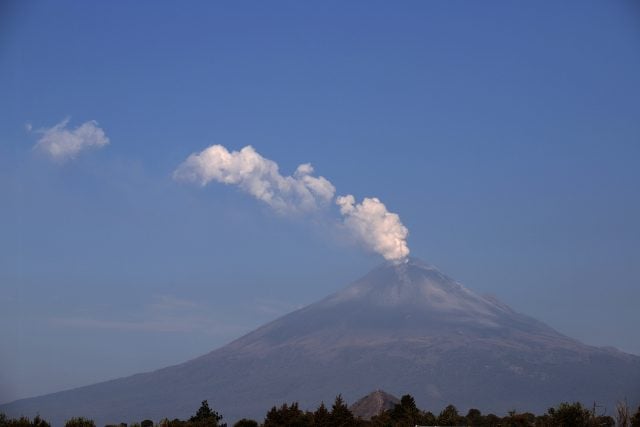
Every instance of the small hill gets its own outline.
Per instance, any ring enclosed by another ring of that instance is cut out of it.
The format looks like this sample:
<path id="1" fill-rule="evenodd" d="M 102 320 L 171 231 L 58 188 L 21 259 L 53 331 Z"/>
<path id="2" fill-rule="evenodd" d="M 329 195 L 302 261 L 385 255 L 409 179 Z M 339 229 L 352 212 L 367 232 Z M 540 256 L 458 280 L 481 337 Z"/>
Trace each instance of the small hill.
<path id="1" fill-rule="evenodd" d="M 400 404 L 400 400 L 396 397 L 381 390 L 377 390 L 373 392 L 355 402 L 350 408 L 351 412 L 357 417 L 365 420 L 369 420 L 374 416 L 379 415 L 380 413 L 394 408 L 396 404 Z"/>

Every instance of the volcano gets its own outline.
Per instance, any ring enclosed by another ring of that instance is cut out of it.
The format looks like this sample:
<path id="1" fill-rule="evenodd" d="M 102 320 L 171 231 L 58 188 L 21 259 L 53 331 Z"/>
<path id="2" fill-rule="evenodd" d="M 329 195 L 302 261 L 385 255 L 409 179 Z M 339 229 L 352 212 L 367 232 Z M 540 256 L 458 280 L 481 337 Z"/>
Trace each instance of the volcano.
<path id="1" fill-rule="evenodd" d="M 471 407 L 501 413 L 512 410 L 541 412 L 563 401 L 579 401 L 606 406 L 611 414 L 616 401 L 626 398 L 630 402 L 640 402 L 640 357 L 609 348 L 592 347 L 561 334 L 540 321 L 516 312 L 495 299 L 479 296 L 431 266 L 414 258 L 400 264 L 386 263 L 332 296 L 281 317 L 210 353 L 176 366 L 34 398 L 20 400 L 0 407 L 8 415 L 40 415 L 58 425 L 73 416 L 87 416 L 100 424 L 187 417 L 205 399 L 229 421 L 245 417 L 261 419 L 271 406 L 297 400 L 302 408 L 315 408 L 322 401 L 330 403 L 339 392 L 350 403 L 374 390 L 383 389 L 395 395 L 412 394 L 420 408 L 437 412 L 449 403 L 463 411 Z"/>

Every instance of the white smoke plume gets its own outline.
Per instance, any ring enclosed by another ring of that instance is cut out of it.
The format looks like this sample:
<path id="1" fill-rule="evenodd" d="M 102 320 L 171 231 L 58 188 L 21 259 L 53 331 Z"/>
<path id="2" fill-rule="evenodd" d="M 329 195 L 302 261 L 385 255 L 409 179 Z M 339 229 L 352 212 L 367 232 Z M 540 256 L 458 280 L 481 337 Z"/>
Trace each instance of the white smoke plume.
<path id="1" fill-rule="evenodd" d="M 253 147 L 247 146 L 238 151 L 231 152 L 221 145 L 213 145 L 198 153 L 191 154 L 174 172 L 173 176 L 176 180 L 196 183 L 203 186 L 212 181 L 235 185 L 282 214 L 311 212 L 328 205 L 334 198 L 335 188 L 326 178 L 313 176 L 314 168 L 308 163 L 299 165 L 293 176 L 281 176 L 277 163 L 260 155 Z M 354 236 L 370 249 L 382 255 L 385 259 L 398 262 L 406 258 L 409 253 L 406 241 L 408 230 L 402 224 L 398 215 L 387 211 L 385 205 L 376 198 L 366 198 L 358 205 L 352 195 L 336 197 L 336 202 L 344 219 L 344 223 Z"/>
<path id="2" fill-rule="evenodd" d="M 98 125 L 96 121 L 88 121 L 72 130 L 67 128 L 69 120 L 68 118 L 48 129 L 37 130 L 42 135 L 33 149 L 43 152 L 53 160 L 60 162 L 75 158 L 82 151 L 93 148 L 99 148 L 109 144 L 109 139 Z M 27 131 L 31 131 L 31 125 L 28 125 Z"/>
<path id="3" fill-rule="evenodd" d="M 309 163 L 299 165 L 293 176 L 281 176 L 277 163 L 263 157 L 249 145 L 238 151 L 229 152 L 223 145 L 213 145 L 200 152 L 190 155 L 177 169 L 174 173 L 174 179 L 198 183 L 203 186 L 212 181 L 228 184 L 238 185 L 242 189 L 256 198 L 264 202 L 280 213 L 292 213 L 307 212 L 315 210 L 331 201 L 335 192 L 334 186 L 325 178 L 312 176 L 313 168 Z"/>
<path id="4" fill-rule="evenodd" d="M 336 201 L 341 213 L 345 216 L 344 223 L 354 234 L 361 241 L 376 252 L 381 254 L 387 260 L 400 262 L 409 255 L 409 249 L 406 241 L 408 234 L 408 229 L 402 224 L 398 215 L 387 211 L 386 207 L 378 198 L 364 198 L 361 204 L 356 203 L 353 195 L 337 197 Z"/>

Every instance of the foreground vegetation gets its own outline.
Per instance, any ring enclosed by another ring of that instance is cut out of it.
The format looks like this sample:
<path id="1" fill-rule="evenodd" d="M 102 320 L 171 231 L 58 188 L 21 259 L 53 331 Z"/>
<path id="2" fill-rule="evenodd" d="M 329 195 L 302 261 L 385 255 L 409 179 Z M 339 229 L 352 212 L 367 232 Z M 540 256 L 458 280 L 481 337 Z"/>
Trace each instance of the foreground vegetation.
<path id="1" fill-rule="evenodd" d="M 323 403 L 314 411 L 302 411 L 296 402 L 275 407 L 268 411 L 262 423 L 249 419 L 242 419 L 233 424 L 233 427 L 366 427 L 384 427 L 443 426 L 510 427 L 640 427 L 640 405 L 633 414 L 625 402 L 619 403 L 613 416 L 597 413 L 596 407 L 589 409 L 578 402 L 572 403 L 561 403 L 541 415 L 512 411 L 503 417 L 492 414 L 483 414 L 477 409 L 470 409 L 465 416 L 460 414 L 455 406 L 449 405 L 436 415 L 432 412 L 420 410 L 416 405 L 413 396 L 404 395 L 398 405 L 375 416 L 370 420 L 364 420 L 355 417 L 339 394 L 329 410 Z M 205 399 L 195 415 L 186 420 L 164 419 L 155 424 L 151 419 L 134 424 L 129 427 L 226 427 L 221 414 L 211 409 Z M 38 415 L 32 420 L 27 417 L 10 419 L 0 412 L 0 427 L 50 427 L 50 424 Z M 78 416 L 67 421 L 64 427 L 96 427 L 94 421 Z M 105 427 L 127 427 L 126 423 Z"/>

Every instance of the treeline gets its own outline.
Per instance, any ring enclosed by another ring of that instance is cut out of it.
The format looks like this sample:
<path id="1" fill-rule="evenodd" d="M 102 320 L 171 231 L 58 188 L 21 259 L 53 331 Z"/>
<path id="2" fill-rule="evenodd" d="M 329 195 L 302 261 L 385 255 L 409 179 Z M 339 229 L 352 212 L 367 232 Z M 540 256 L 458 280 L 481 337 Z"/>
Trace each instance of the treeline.
<path id="1" fill-rule="evenodd" d="M 297 402 L 286 404 L 270 409 L 261 423 L 251 419 L 243 419 L 234 423 L 233 427 L 401 427 L 428 426 L 516 427 L 640 427 L 640 405 L 633 414 L 625 402 L 618 403 L 614 415 L 598 414 L 595 407 L 590 409 L 578 402 L 572 403 L 561 403 L 540 416 L 528 412 L 520 413 L 513 411 L 502 417 L 492 414 L 483 414 L 477 409 L 471 409 L 463 416 L 454 405 L 449 405 L 437 414 L 419 409 L 411 395 L 405 395 L 392 409 L 384 411 L 369 420 L 358 419 L 351 411 L 342 397 L 338 395 L 330 409 L 323 403 L 314 411 L 307 411 L 300 409 Z M 129 427 L 227 427 L 222 415 L 211 409 L 205 399 L 195 414 L 187 420 L 165 418 L 156 424 L 151 420 L 144 420 Z M 0 427 L 51 427 L 47 421 L 38 416 L 32 420 L 27 417 L 10 419 L 0 412 Z M 92 419 L 77 417 L 67 421 L 64 427 L 96 427 Z M 125 423 L 105 427 L 127 427 Z"/>

